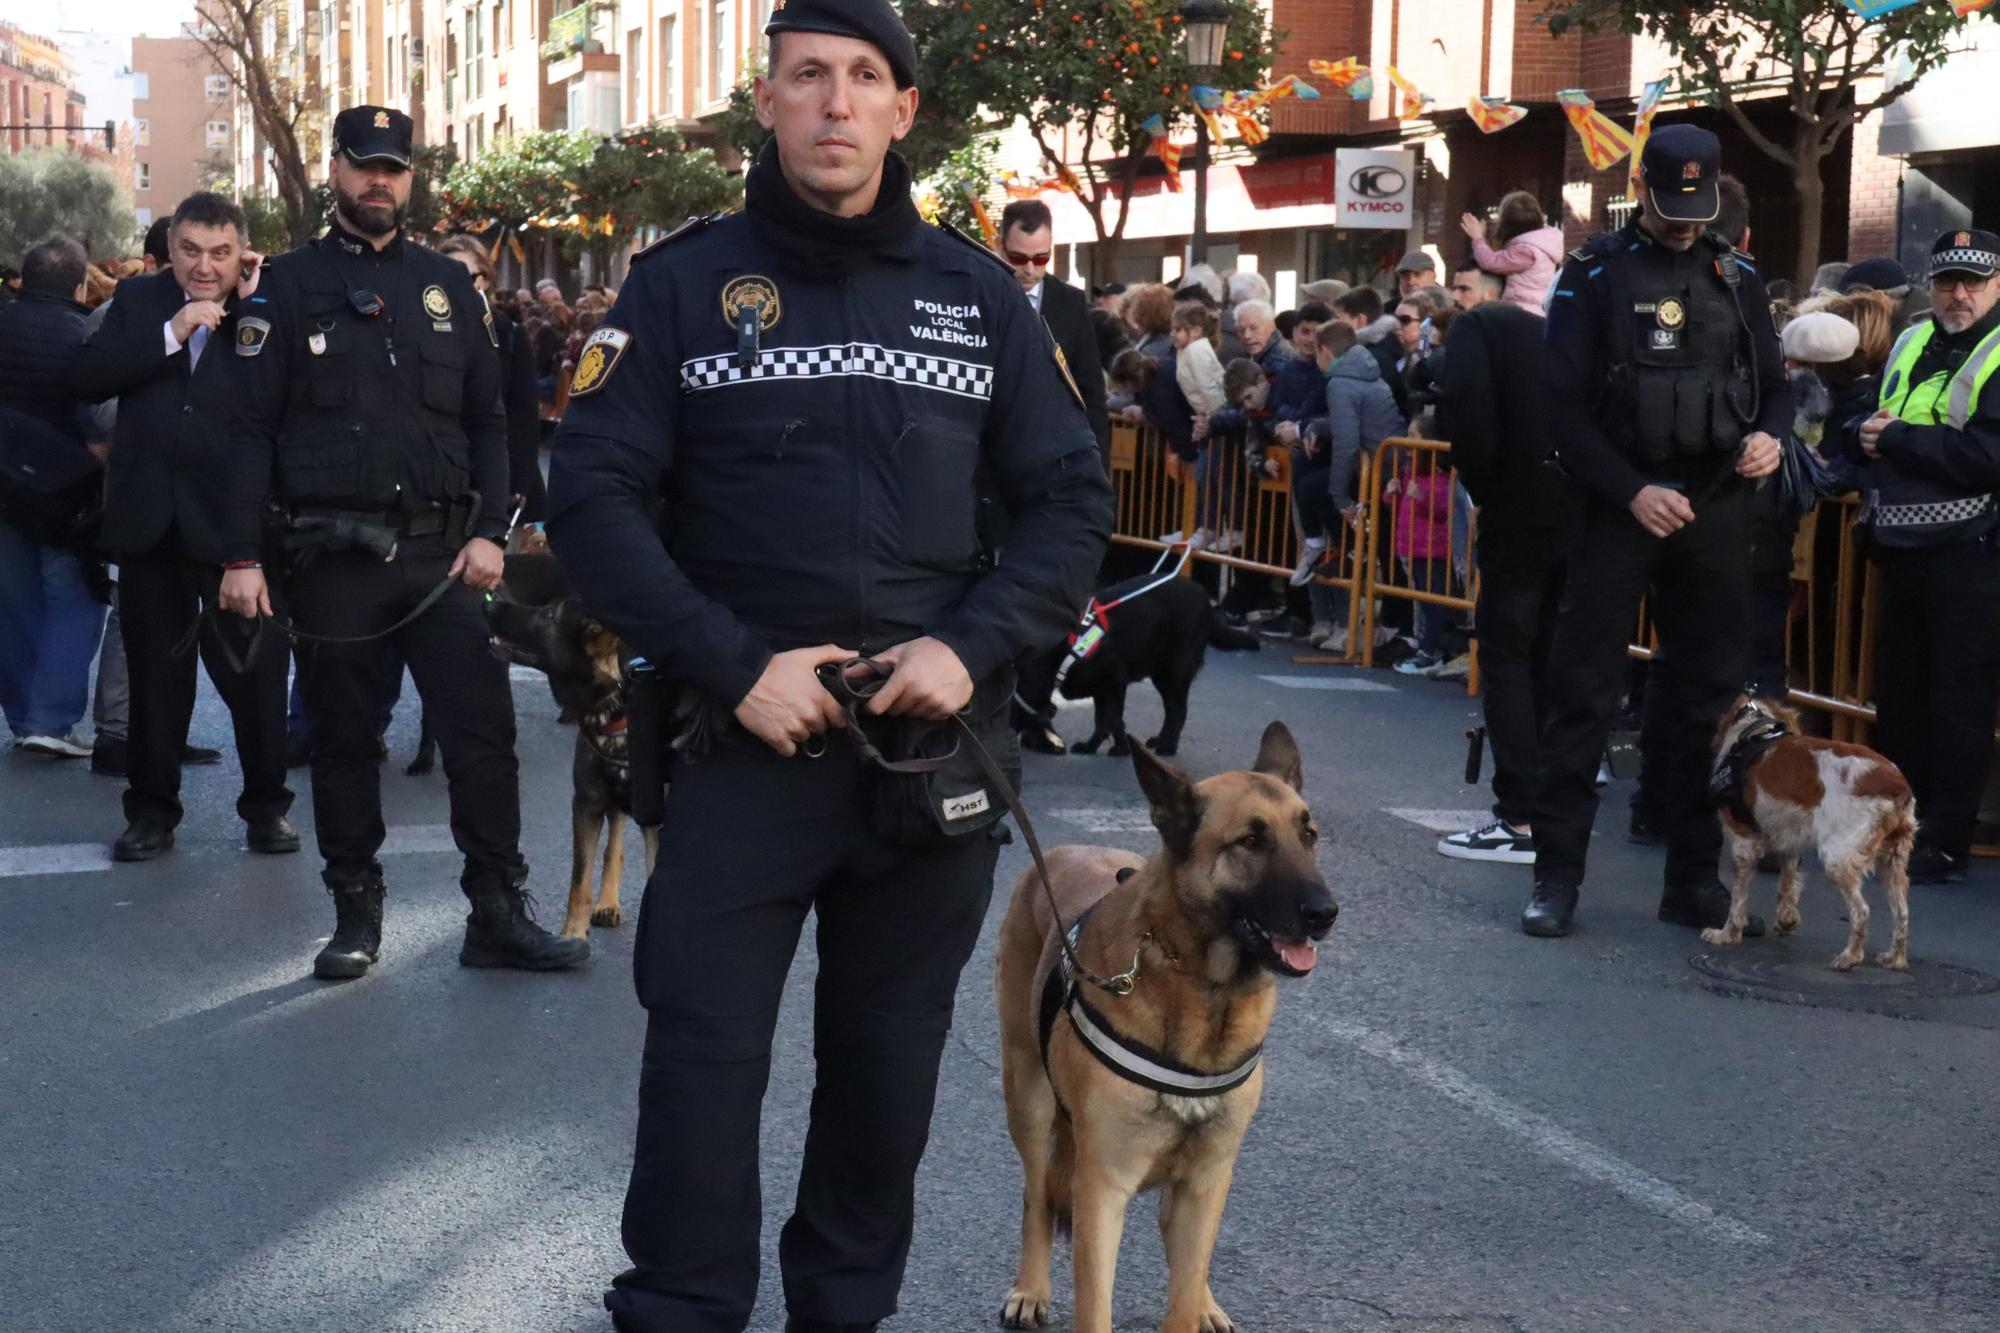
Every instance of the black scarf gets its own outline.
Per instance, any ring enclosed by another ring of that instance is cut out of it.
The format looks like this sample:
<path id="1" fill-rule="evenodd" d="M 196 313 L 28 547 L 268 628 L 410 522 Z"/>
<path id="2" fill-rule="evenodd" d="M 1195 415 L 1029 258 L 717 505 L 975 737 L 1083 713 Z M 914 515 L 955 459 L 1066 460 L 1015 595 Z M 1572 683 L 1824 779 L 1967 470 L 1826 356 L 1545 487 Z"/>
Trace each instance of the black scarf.
<path id="1" fill-rule="evenodd" d="M 822 211 L 799 197 L 783 173 L 775 138 L 766 145 L 745 177 L 745 206 L 754 224 L 768 242 L 815 267 L 848 268 L 856 257 L 873 253 L 898 252 L 921 219 L 910 196 L 911 176 L 906 161 L 895 151 L 887 154 L 876 203 L 866 214 L 842 218 Z"/>

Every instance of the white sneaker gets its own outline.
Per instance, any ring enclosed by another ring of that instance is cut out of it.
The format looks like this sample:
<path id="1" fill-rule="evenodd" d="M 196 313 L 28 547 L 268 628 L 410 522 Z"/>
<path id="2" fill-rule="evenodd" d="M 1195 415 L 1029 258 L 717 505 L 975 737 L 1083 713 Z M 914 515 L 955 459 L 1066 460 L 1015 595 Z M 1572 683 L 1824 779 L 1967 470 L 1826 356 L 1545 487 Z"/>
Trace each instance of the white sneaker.
<path id="1" fill-rule="evenodd" d="M 1608 786 L 1612 780 L 1612 775 L 1607 761 L 1601 761 L 1593 784 L 1600 789 Z"/>
<path id="2" fill-rule="evenodd" d="M 1375 647 L 1379 649 L 1387 646 L 1399 636 L 1394 628 L 1378 624 L 1374 632 Z M 1409 646 L 1414 650 L 1416 645 L 1412 642 Z"/>
<path id="3" fill-rule="evenodd" d="M 1449 835 L 1439 840 L 1437 845 L 1440 853 L 1450 858 L 1518 864 L 1533 864 L 1535 860 L 1532 834 L 1497 818 L 1490 825 Z"/>
<path id="4" fill-rule="evenodd" d="M 1180 530 L 1174 530 L 1160 535 L 1155 539 L 1160 543 L 1168 545 L 1178 545 L 1187 539 L 1186 534 Z"/>
<path id="5" fill-rule="evenodd" d="M 80 739 L 73 731 L 62 735 L 30 735 L 18 741 L 20 748 L 58 758 L 89 758 L 93 753 L 92 743 Z"/>
<path id="6" fill-rule="evenodd" d="M 1327 653 L 1346 654 L 1349 635 L 1348 626 L 1338 625 L 1322 636 L 1309 640 L 1313 646 Z"/>
<path id="7" fill-rule="evenodd" d="M 1241 531 L 1231 530 L 1223 533 L 1211 544 L 1210 548 L 1226 553 L 1234 551 L 1241 547 L 1243 538 Z"/>
<path id="8" fill-rule="evenodd" d="M 1331 622 L 1325 621 L 1319 621 L 1312 624 L 1305 637 L 1309 644 L 1317 645 L 1321 641 L 1334 633 L 1337 627 Z"/>
<path id="9" fill-rule="evenodd" d="M 1471 654 L 1461 654 L 1438 665 L 1426 673 L 1431 679 L 1442 680 L 1462 680 L 1469 679 L 1471 666 Z"/>
<path id="10" fill-rule="evenodd" d="M 1327 544 L 1325 538 L 1310 538 L 1301 543 L 1300 554 L 1290 577 L 1290 585 L 1295 587 L 1304 586 L 1311 581 L 1315 568 L 1325 552 Z"/>

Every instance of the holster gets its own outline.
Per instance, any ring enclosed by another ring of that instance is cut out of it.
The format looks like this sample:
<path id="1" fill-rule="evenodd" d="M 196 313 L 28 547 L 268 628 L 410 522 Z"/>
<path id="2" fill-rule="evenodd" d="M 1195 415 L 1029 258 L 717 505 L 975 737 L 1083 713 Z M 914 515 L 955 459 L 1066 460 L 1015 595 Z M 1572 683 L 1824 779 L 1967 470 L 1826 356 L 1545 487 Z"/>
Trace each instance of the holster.
<path id="1" fill-rule="evenodd" d="M 647 658 L 632 656 L 624 666 L 624 688 L 628 735 L 628 775 L 631 817 L 643 828 L 656 828 L 664 821 L 667 778 L 667 715 L 669 688 Z"/>

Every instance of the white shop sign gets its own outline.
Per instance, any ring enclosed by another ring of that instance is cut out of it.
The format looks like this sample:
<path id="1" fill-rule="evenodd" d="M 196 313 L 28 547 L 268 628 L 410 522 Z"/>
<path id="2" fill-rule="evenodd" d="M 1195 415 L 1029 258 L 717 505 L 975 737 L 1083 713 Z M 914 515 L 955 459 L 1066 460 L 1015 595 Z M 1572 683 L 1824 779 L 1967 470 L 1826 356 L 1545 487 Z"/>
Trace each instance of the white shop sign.
<path id="1" fill-rule="evenodd" d="M 1416 221 L 1414 202 L 1416 178 L 1415 154 L 1409 151 L 1354 149 L 1338 149 L 1335 155 L 1335 198 L 1339 227 L 1408 230 Z"/>

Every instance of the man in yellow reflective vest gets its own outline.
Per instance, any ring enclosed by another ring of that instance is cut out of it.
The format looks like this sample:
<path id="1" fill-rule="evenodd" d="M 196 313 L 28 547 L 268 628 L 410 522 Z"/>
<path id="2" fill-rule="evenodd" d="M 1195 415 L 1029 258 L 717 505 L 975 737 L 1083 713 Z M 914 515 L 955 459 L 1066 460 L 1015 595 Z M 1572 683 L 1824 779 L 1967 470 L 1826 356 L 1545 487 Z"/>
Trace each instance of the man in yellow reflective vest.
<path id="1" fill-rule="evenodd" d="M 1864 472 L 1861 522 L 1881 574 L 1876 633 L 1876 691 L 1879 747 L 1904 770 L 1917 795 L 1920 834 L 1909 877 L 1920 884 L 1961 882 L 1992 754 L 2000 677 L 2000 422 L 2000 322 L 2000 235 L 1967 227 L 1944 233 L 1931 251 L 1932 319 L 1912 326 L 1893 348 L 1883 379 L 1879 411 L 1858 424 L 1859 448 L 1874 461 Z"/>

